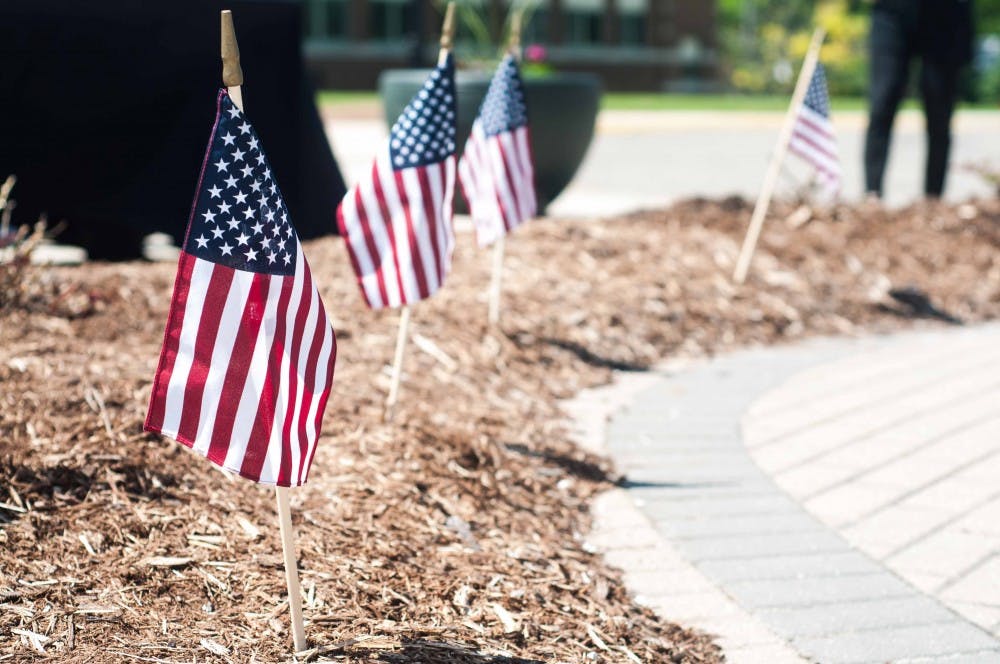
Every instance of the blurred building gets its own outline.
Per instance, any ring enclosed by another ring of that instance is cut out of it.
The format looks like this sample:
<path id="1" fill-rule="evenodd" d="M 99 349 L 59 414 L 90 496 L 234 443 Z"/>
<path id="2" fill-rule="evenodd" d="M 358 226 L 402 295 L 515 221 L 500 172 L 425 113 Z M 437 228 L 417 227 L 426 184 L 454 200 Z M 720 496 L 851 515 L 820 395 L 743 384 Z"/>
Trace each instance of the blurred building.
<path id="1" fill-rule="evenodd" d="M 602 76 L 608 90 L 654 90 L 699 91 L 713 87 L 716 70 L 716 13 L 714 0 L 541 0 L 525 30 L 522 43 L 544 46 L 546 62 L 561 71 L 592 71 Z M 319 87 L 347 90 L 373 88 L 379 73 L 385 68 L 428 65 L 436 56 L 442 4 L 427 0 L 304 0 L 307 63 Z M 503 0 L 478 0 L 481 14 L 497 43 L 508 6 Z M 460 57 L 487 57 L 496 50 L 474 42 L 468 32 L 460 28 L 456 49 Z"/>

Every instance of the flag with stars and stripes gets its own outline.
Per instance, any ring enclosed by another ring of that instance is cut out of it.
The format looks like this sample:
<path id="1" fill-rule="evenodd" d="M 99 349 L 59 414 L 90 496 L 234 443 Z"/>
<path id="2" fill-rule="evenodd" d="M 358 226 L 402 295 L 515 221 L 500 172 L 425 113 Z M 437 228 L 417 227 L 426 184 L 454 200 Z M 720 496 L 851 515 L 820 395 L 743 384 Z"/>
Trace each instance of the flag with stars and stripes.
<path id="1" fill-rule="evenodd" d="M 258 136 L 224 89 L 218 95 L 216 120 L 205 157 L 181 254 L 162 348 L 144 429 L 171 437 L 220 466 L 256 482 L 294 487 L 305 483 L 313 457 L 333 377 L 337 341 Z"/>
<path id="2" fill-rule="evenodd" d="M 523 86 L 515 58 L 509 54 L 501 63 L 493 77 L 459 164 L 459 177 L 476 229 L 479 246 L 487 246 L 536 214 L 536 203 L 532 155 L 530 148 L 527 113 Z"/>
<path id="3" fill-rule="evenodd" d="M 388 141 L 378 152 L 370 173 L 350 189 L 338 208 L 337 219 L 365 302 L 373 309 L 406 305 L 429 297 L 439 289 L 450 269 L 454 240 L 452 210 L 455 181 L 455 146 L 456 106 L 453 59 L 449 53 L 444 61 L 437 66 L 392 127 Z"/>
<path id="4" fill-rule="evenodd" d="M 818 62 L 809 84 L 806 95 L 796 117 L 789 145 L 789 149 L 810 163 L 816 170 L 818 178 L 831 191 L 838 191 L 841 180 L 841 170 L 835 136 L 830 118 L 830 104 L 824 66 Z"/>

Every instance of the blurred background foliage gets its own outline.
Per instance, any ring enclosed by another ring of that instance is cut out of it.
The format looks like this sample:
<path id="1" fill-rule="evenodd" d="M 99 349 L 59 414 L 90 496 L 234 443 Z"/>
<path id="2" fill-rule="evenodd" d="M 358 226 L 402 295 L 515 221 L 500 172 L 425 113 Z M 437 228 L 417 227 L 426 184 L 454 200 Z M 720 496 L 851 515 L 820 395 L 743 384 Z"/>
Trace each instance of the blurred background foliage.
<path id="1" fill-rule="evenodd" d="M 780 3 L 767 0 L 718 0 L 719 30 L 725 73 L 735 90 L 751 93 L 784 93 L 792 86 L 815 26 L 824 26 L 828 33 L 822 52 L 822 60 L 827 69 L 831 96 L 864 96 L 867 85 L 867 42 L 870 3 L 859 0 L 786 0 Z M 962 87 L 967 100 L 992 103 L 1000 102 L 1000 0 L 974 0 L 976 17 L 976 61 Z"/>

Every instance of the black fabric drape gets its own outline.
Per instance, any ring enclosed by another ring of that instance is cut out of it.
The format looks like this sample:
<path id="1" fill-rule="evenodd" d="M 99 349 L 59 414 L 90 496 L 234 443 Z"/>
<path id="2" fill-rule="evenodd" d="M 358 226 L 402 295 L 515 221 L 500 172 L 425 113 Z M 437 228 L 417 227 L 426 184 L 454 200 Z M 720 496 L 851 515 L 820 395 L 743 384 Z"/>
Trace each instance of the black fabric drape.
<path id="1" fill-rule="evenodd" d="M 219 48 L 219 12 L 223 7 L 233 9 L 246 80 L 243 89 L 248 115 L 261 137 L 297 229 L 304 239 L 335 232 L 334 212 L 345 188 L 322 128 L 301 61 L 301 3 L 293 1 L 199 0 L 141 3 L 134 0 L 6 0 L 0 4 L 0 174 L 17 173 L 15 221 L 28 222 L 44 211 L 52 222 L 66 220 L 67 228 L 59 240 L 85 246 L 95 258 L 127 258 L 139 255 L 141 236 L 162 230 L 181 240 L 214 115 L 216 90 L 221 86 Z"/>

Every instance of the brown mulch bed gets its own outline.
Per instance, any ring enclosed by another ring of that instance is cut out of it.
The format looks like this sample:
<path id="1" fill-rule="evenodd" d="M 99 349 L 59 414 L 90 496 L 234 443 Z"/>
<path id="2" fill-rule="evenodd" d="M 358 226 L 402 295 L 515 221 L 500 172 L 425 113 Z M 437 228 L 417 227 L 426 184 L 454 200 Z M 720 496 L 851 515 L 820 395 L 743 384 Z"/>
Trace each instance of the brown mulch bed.
<path id="1" fill-rule="evenodd" d="M 306 250 L 338 334 L 339 354 L 335 384 L 310 482 L 292 493 L 310 651 L 304 659 L 401 662 L 718 662 L 723 657 L 708 636 L 661 620 L 628 598 L 619 574 L 581 544 L 589 526 L 588 501 L 616 481 L 611 465 L 572 446 L 557 400 L 609 379 L 613 369 L 639 370 L 667 357 L 705 355 L 736 346 L 777 343 L 810 335 L 888 331 L 920 317 L 982 321 L 1000 315 L 1000 202 L 960 207 L 915 207 L 893 213 L 842 206 L 793 229 L 784 220 L 793 210 L 777 206 L 747 284 L 735 287 L 729 277 L 749 211 L 746 203 L 694 201 L 607 222 L 534 221 L 508 242 L 502 333 L 485 326 L 489 252 L 474 250 L 471 235 L 461 234 L 453 275 L 440 295 L 416 307 L 401 399 L 394 425 L 380 421 L 398 316 L 365 310 L 339 238 L 308 242 Z M 30 661 L 45 654 L 63 661 L 287 661 L 288 617 L 272 492 L 239 479 L 231 480 L 176 443 L 140 432 L 174 276 L 174 266 L 133 263 L 54 269 L 0 266 L 0 661 Z"/>

